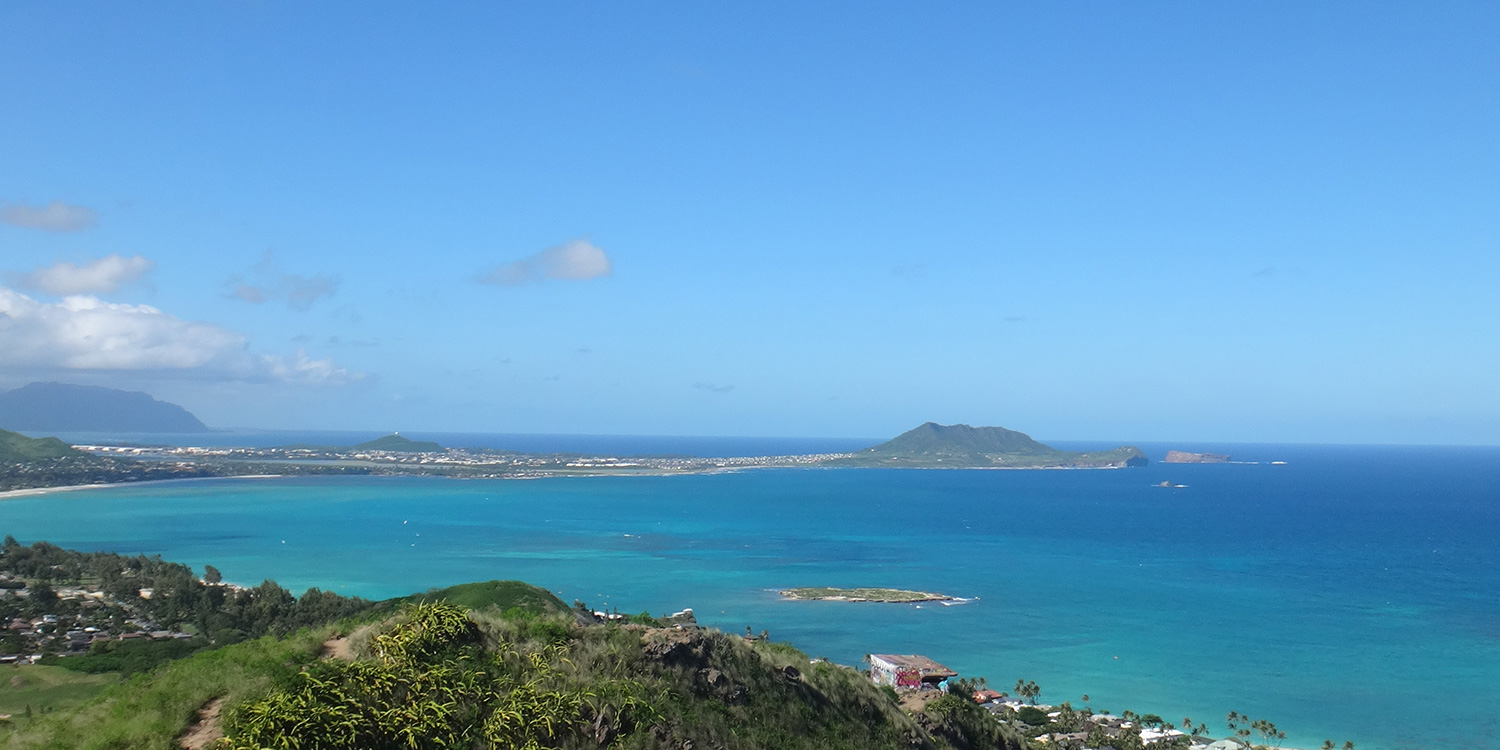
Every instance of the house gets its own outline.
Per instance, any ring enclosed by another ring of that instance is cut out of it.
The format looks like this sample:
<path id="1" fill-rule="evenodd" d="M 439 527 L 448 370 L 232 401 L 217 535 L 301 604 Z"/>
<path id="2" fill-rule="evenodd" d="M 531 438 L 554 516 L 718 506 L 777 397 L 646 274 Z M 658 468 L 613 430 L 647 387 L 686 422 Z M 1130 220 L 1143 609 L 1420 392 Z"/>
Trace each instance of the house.
<path id="1" fill-rule="evenodd" d="M 947 679 L 957 676 L 957 673 L 925 656 L 917 655 L 871 654 L 867 657 L 871 670 L 871 678 L 876 684 L 905 689 L 914 689 L 926 686 L 933 687 Z"/>

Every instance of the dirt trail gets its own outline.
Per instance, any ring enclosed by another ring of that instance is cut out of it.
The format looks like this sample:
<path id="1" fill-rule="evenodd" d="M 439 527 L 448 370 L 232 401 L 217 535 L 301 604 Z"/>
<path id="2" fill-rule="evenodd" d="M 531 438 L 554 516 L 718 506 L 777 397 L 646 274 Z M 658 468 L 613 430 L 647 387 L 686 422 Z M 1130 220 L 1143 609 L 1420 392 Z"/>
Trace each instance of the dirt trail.
<path id="1" fill-rule="evenodd" d="M 179 739 L 180 746 L 186 750 L 204 750 L 215 741 L 223 736 L 220 720 L 220 713 L 225 700 L 222 696 L 208 702 L 199 710 L 197 719 L 188 728 Z"/>
<path id="2" fill-rule="evenodd" d="M 346 636 L 345 637 L 329 639 L 323 645 L 323 658 L 332 658 L 347 661 L 354 661 L 354 656 L 350 644 L 350 638 Z"/>

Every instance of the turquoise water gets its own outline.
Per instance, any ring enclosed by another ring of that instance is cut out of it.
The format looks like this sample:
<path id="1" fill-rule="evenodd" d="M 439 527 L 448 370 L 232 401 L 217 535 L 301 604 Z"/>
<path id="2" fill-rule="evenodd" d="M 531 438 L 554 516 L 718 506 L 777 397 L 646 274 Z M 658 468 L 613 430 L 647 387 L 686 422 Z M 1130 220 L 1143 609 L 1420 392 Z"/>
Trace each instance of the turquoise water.
<path id="1" fill-rule="evenodd" d="M 765 629 L 813 654 L 855 665 L 868 652 L 919 652 L 1005 688 L 1019 678 L 1037 681 L 1053 703 L 1090 694 L 1093 707 L 1191 716 L 1219 728 L 1230 709 L 1271 719 L 1290 734 L 1289 746 L 1315 747 L 1324 738 L 1355 740 L 1361 750 L 1500 747 L 1500 518 L 1500 449 L 1234 446 L 1236 456 L 1289 464 L 1169 466 L 1117 471 L 770 470 L 687 477 L 474 481 L 392 478 L 315 478 L 202 481 L 72 492 L 0 502 L 0 530 L 27 542 L 43 539 L 69 547 L 158 554 L 199 567 L 212 562 L 231 580 L 250 584 L 268 576 L 293 589 L 314 586 L 376 598 L 477 579 L 520 578 L 594 605 L 661 612 L 693 607 L 703 622 L 731 631 Z M 962 606 L 780 602 L 773 589 L 801 585 L 877 585 L 938 591 L 979 600 Z M 1189 487 L 1169 490 L 1149 486 L 1164 479 Z"/>

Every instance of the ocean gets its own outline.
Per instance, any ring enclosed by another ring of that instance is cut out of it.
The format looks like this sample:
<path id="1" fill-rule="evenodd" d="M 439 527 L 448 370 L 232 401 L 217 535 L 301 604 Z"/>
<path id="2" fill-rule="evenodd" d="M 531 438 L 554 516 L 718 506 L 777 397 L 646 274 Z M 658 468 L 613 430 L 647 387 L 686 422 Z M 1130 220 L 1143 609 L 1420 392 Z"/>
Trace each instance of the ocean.
<path id="1" fill-rule="evenodd" d="M 600 608 L 661 613 L 692 607 L 702 623 L 732 632 L 765 630 L 813 655 L 856 666 L 871 652 L 922 653 L 1003 691 L 1022 678 L 1039 683 L 1044 703 L 1089 698 L 1092 708 L 1194 718 L 1222 734 L 1229 710 L 1273 721 L 1288 734 L 1287 747 L 1316 747 L 1323 739 L 1354 740 L 1360 750 L 1500 747 L 1500 448 L 1202 445 L 1253 463 L 1152 466 L 1125 470 L 1011 471 L 773 469 L 699 476 L 566 478 L 529 481 L 314 477 L 194 481 L 60 493 L 0 501 L 0 533 L 82 549 L 155 554 L 199 568 L 213 563 L 229 580 L 250 585 L 269 577 L 294 590 L 313 586 L 365 597 L 385 597 L 473 580 L 515 577 Z M 782 601 L 777 588 L 824 585 L 912 588 L 974 599 L 957 606 Z M 1142 446 L 1158 460 L 1167 446 Z"/>

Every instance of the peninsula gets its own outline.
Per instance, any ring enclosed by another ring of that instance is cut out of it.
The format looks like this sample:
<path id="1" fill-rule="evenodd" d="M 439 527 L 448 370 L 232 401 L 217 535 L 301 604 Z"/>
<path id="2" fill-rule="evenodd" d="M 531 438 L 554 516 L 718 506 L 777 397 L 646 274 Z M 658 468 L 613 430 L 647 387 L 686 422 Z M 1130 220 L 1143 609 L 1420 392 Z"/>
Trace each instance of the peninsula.
<path id="1" fill-rule="evenodd" d="M 1145 466 L 1149 461 L 1137 447 L 1125 446 L 1106 451 L 1074 452 L 1059 450 L 1008 428 L 927 423 L 879 445 L 859 452 L 731 457 L 656 456 L 602 456 L 565 453 L 537 454 L 494 449 L 455 448 L 409 438 L 396 433 L 351 446 L 211 447 L 111 444 L 69 446 L 53 438 L 34 440 L 11 432 L 18 445 L 48 445 L 45 459 L 35 448 L 10 456 L 0 451 L 0 491 L 183 478 L 288 475 L 384 475 L 527 479 L 569 476 L 620 476 L 702 474 L 761 468 L 1089 469 Z"/>

